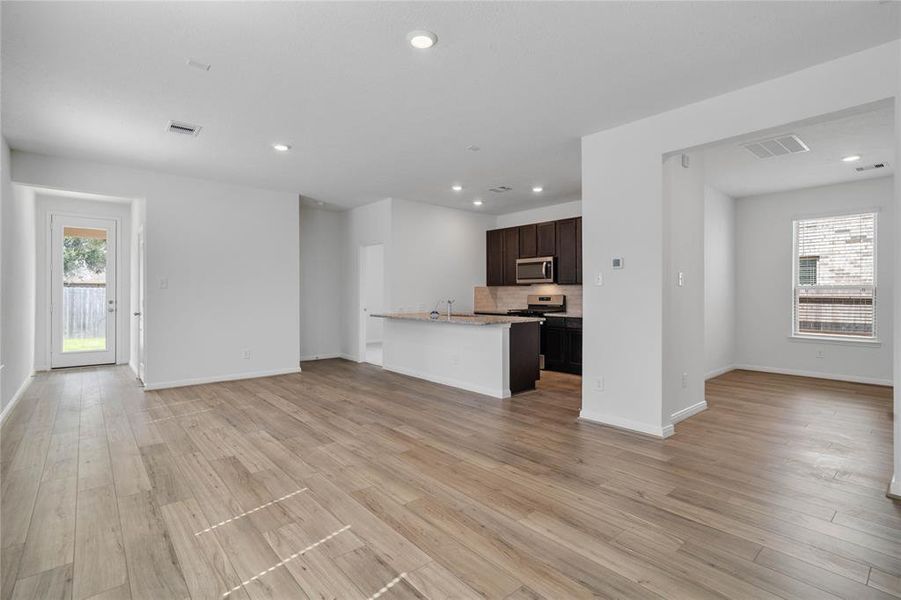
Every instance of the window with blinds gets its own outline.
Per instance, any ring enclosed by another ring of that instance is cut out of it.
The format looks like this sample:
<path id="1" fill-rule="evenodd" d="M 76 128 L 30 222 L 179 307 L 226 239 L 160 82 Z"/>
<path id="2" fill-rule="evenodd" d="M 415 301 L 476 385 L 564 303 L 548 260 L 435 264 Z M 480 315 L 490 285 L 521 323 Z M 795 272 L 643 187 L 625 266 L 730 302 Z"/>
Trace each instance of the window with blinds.
<path id="1" fill-rule="evenodd" d="M 794 335 L 810 335 L 846 338 L 876 338 L 876 212 L 831 217 L 799 220 L 794 222 L 794 299 L 793 303 Z"/>

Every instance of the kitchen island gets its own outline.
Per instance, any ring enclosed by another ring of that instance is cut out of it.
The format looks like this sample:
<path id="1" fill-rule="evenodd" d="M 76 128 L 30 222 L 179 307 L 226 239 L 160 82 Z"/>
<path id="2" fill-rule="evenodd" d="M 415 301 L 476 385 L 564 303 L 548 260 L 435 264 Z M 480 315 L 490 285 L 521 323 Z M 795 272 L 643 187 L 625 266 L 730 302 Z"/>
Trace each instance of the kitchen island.
<path id="1" fill-rule="evenodd" d="M 443 314 L 434 320 L 428 313 L 385 313 L 370 316 L 385 319 L 383 335 L 383 368 L 394 372 L 499 398 L 507 398 L 514 394 L 534 389 L 539 376 L 540 318 L 493 315 Z"/>

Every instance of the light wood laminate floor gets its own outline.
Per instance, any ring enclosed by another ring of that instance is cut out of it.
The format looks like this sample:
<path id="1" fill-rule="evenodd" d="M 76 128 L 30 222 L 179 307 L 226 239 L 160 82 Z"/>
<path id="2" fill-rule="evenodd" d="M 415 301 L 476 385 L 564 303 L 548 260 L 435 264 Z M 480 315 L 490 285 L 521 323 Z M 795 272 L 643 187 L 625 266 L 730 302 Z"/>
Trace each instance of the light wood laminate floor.
<path id="1" fill-rule="evenodd" d="M 2 599 L 98 599 L 429 598 L 808 598 L 901 598 L 901 508 L 883 495 L 891 466 L 891 391 L 885 388 L 737 371 L 708 382 L 709 410 L 678 425 L 675 437 L 661 441 L 578 421 L 579 379 L 547 372 L 540 391 L 500 401 L 338 360 L 304 363 L 302 374 L 143 393 L 125 368 L 97 368 L 40 374 L 2 429 Z"/>

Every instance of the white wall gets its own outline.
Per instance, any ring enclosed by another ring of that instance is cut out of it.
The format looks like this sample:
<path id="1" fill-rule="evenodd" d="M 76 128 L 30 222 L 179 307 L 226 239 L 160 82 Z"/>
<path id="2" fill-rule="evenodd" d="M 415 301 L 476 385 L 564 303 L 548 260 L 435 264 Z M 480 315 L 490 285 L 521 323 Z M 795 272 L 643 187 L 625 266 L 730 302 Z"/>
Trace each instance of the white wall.
<path id="1" fill-rule="evenodd" d="M 893 286 L 895 228 L 894 221 L 893 177 L 882 178 L 743 198 L 736 201 L 737 347 L 736 363 L 741 367 L 885 384 L 892 384 L 894 302 Z M 793 234 L 792 224 L 794 219 L 840 213 L 862 212 L 877 209 L 877 324 L 880 345 L 846 342 L 818 342 L 790 337 L 792 320 Z M 823 352 L 823 358 L 817 358 L 817 352 Z"/>
<path id="2" fill-rule="evenodd" d="M 384 245 L 379 244 L 363 247 L 363 260 L 361 278 L 361 282 L 365 311 L 369 315 L 384 312 L 385 287 L 384 268 Z M 366 344 L 383 342 L 384 319 L 372 318 L 364 315 L 366 332 Z"/>
<path id="3" fill-rule="evenodd" d="M 331 358 L 341 355 L 341 333 L 344 322 L 342 311 L 342 300 L 345 293 L 344 284 L 346 220 L 346 213 L 306 207 L 300 208 L 300 349 L 302 360 L 311 360 L 317 358 Z"/>
<path id="4" fill-rule="evenodd" d="M 145 320 L 146 360 L 145 384 L 150 388 L 297 371 L 299 358 L 299 204 L 297 195 L 90 162 L 26 153 L 12 152 L 12 180 L 34 186 L 123 197 L 145 199 L 145 243 L 148 281 Z M 243 359 L 244 349 L 251 350 L 251 359 Z"/>
<path id="5" fill-rule="evenodd" d="M 0 175 L 2 182 L 0 189 L 0 225 L 2 229 L 0 233 L 0 297 L 0 319 L 3 325 L 0 340 L 0 359 L 3 365 L 0 381 L 0 405 L 5 411 L 30 381 L 34 362 L 35 312 L 35 208 L 34 195 L 28 190 L 13 187 L 10 180 L 10 151 L 4 139 L 0 151 Z"/>
<path id="6" fill-rule="evenodd" d="M 50 351 L 51 347 L 50 294 L 49 246 L 50 242 L 49 219 L 51 213 L 58 213 L 103 218 L 117 219 L 120 225 L 117 235 L 118 250 L 116 276 L 118 291 L 116 321 L 116 362 L 123 365 L 129 362 L 131 347 L 131 287 L 130 283 L 131 263 L 131 207 L 129 202 L 101 201 L 45 195 L 39 191 L 34 194 L 37 218 L 36 251 L 36 301 L 34 363 L 36 370 L 48 370 L 51 366 Z"/>
<path id="7" fill-rule="evenodd" d="M 894 421 L 894 470 L 889 489 L 889 493 L 897 498 L 901 498 L 901 351 L 894 352 L 893 371 L 894 395 L 893 409 Z M 894 103 L 895 111 L 895 157 L 901 157 L 901 59 L 895 67 L 896 83 L 896 94 Z M 894 224 L 896 232 L 901 233 L 901 177 L 894 176 Z M 894 348 L 901 348 L 901 309 L 896 307 L 894 314 Z M 901 281 L 901 242 L 896 242 L 894 249 L 894 268 L 893 281 Z M 901 56 L 901 46 L 896 53 Z"/>
<path id="8" fill-rule="evenodd" d="M 583 255 L 586 278 L 592 282 L 599 271 L 605 277 L 605 286 L 585 286 L 583 354 L 583 418 L 660 436 L 667 435 L 671 420 L 663 405 L 663 280 L 674 275 L 665 271 L 662 155 L 894 97 L 898 89 L 900 42 L 896 41 L 779 78 L 582 138 Z M 625 269 L 613 271 L 610 266 L 611 257 L 624 257 Z M 689 325 L 703 331 L 703 312 Z M 695 257 L 699 264 L 685 268 L 701 273 L 703 253 Z"/>
<path id="9" fill-rule="evenodd" d="M 704 393 L 704 289 L 704 166 L 702 153 L 686 153 L 667 157 L 663 164 L 663 280 L 663 316 L 662 320 L 664 349 L 662 366 L 663 388 L 663 413 L 673 422 L 681 420 L 706 408 Z"/>
<path id="10" fill-rule="evenodd" d="M 735 363 L 736 329 L 736 246 L 735 200 L 712 187 L 705 186 L 704 242 L 705 336 L 705 377 L 712 377 L 732 369 Z"/>
<path id="11" fill-rule="evenodd" d="M 432 310 L 439 300 L 454 299 L 453 309 L 456 313 L 473 311 L 473 290 L 475 286 L 484 285 L 486 264 L 486 231 L 496 224 L 493 216 L 402 200 L 392 200 L 391 244 L 388 249 L 387 260 L 391 265 L 387 294 L 392 308 L 399 310 Z"/>
<path id="12" fill-rule="evenodd" d="M 582 212 L 582 204 L 581 200 L 575 200 L 558 204 L 531 209 L 496 216 L 495 228 L 503 228 L 535 223 L 545 222 L 581 216 Z"/>

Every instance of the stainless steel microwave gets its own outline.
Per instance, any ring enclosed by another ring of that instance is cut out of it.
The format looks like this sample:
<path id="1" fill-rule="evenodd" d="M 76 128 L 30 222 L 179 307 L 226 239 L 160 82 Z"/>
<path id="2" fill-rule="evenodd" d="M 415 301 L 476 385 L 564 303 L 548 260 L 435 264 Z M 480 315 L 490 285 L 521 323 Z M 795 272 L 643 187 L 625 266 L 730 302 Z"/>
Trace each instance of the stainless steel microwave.
<path id="1" fill-rule="evenodd" d="M 554 257 L 548 257 L 524 258 L 516 260 L 516 284 L 545 283 L 554 283 Z"/>

